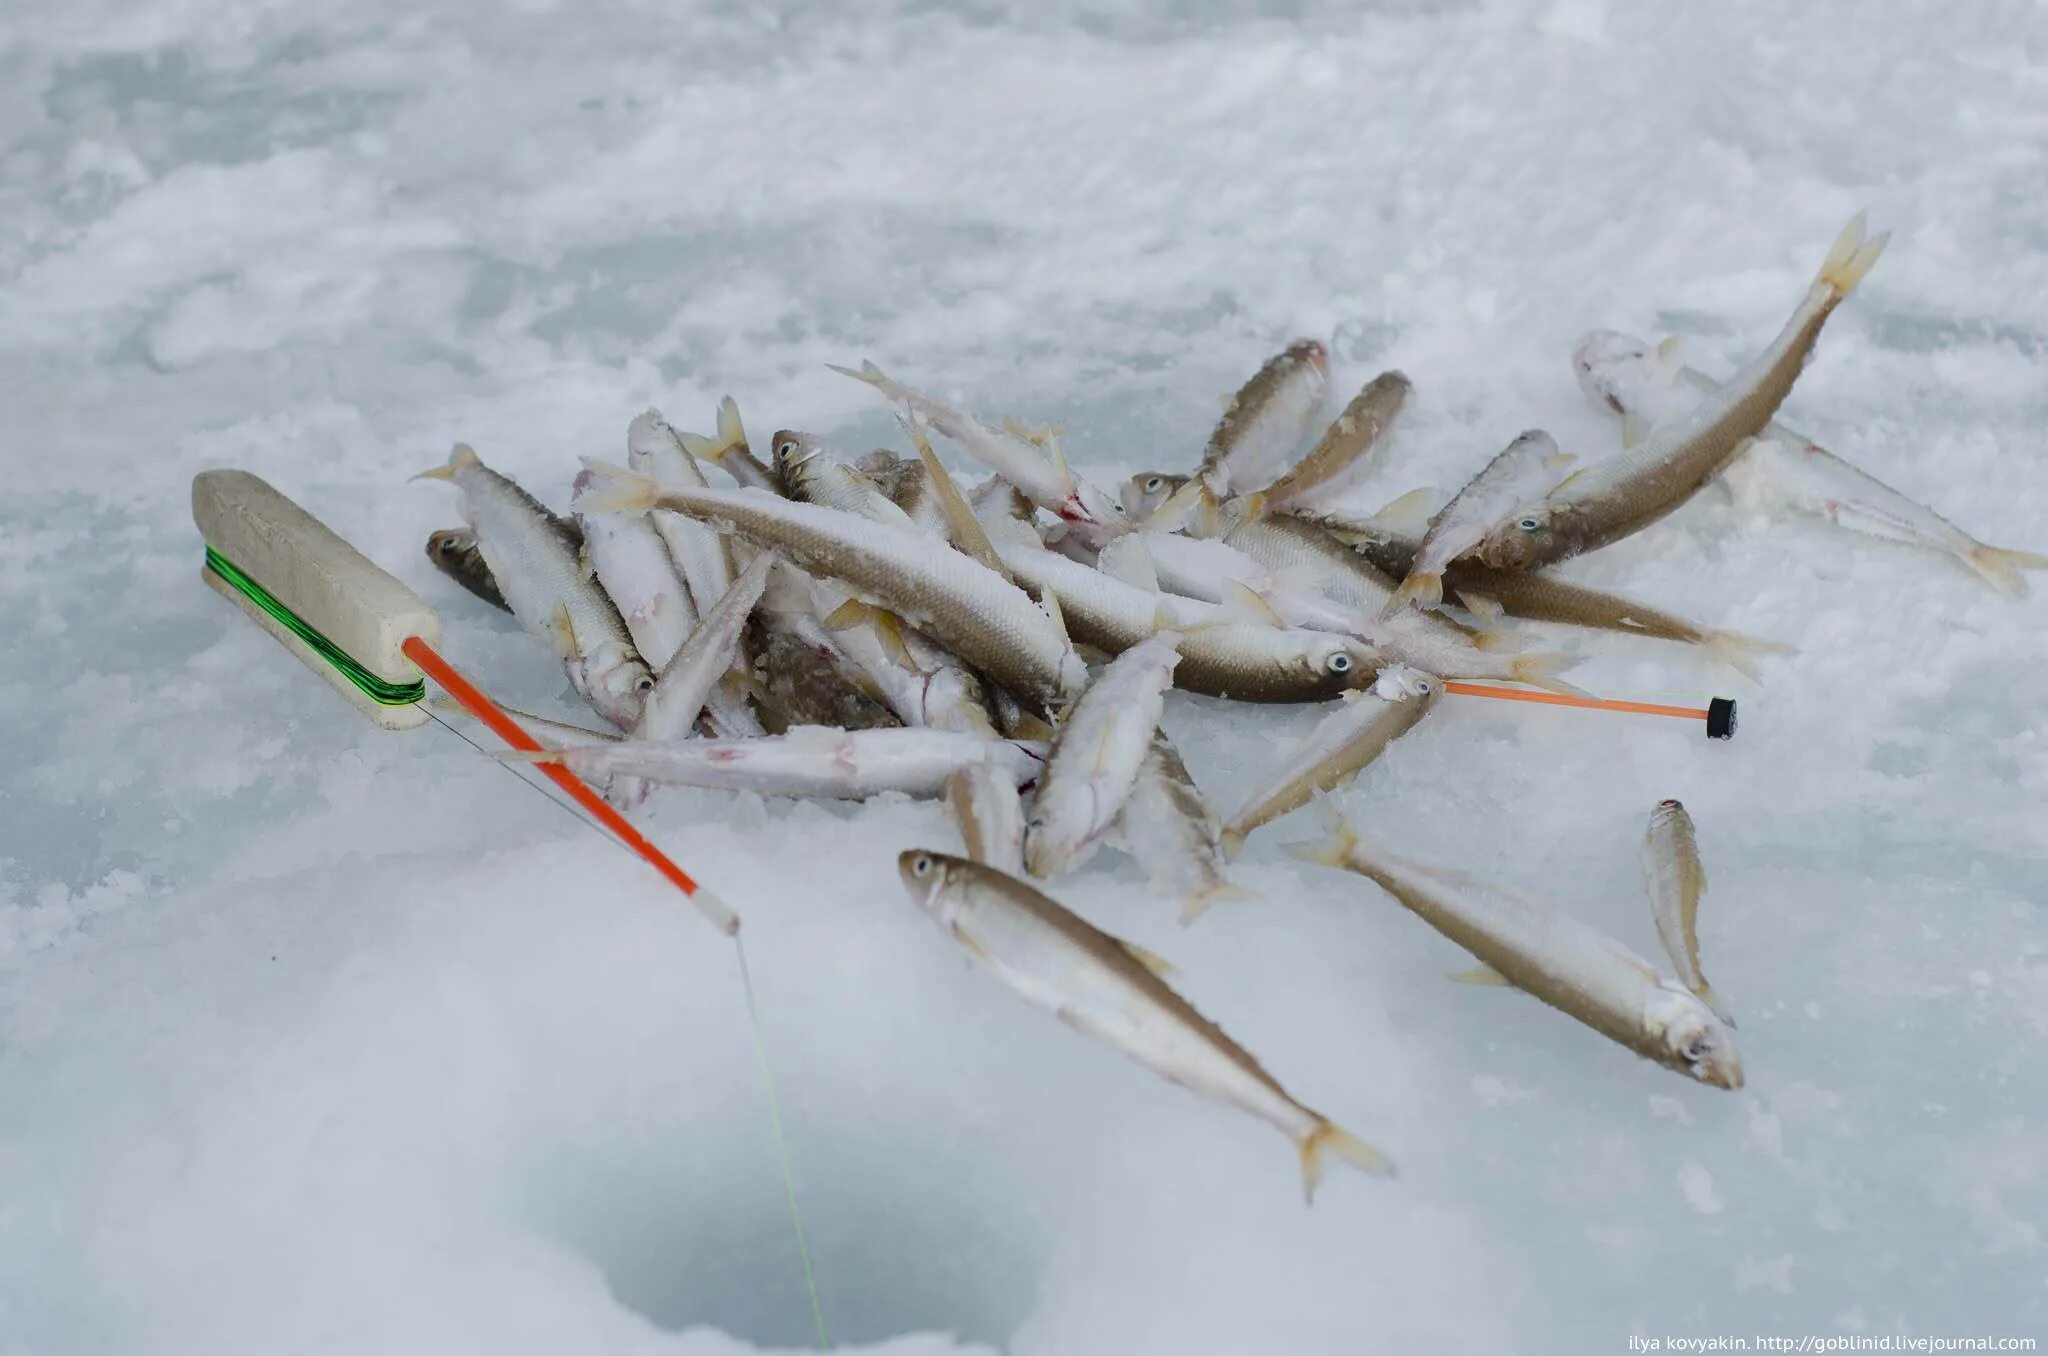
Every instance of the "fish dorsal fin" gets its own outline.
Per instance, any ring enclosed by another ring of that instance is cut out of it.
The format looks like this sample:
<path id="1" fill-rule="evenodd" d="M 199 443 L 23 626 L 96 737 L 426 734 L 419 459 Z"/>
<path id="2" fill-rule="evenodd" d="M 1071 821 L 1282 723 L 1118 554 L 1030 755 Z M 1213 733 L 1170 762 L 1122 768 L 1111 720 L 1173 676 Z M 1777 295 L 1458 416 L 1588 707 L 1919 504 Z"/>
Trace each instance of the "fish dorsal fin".
<path id="1" fill-rule="evenodd" d="M 1366 520 L 1364 527 L 1404 537 L 1419 537 L 1424 533 L 1441 505 L 1441 494 L 1433 487 L 1424 486 L 1409 491 L 1390 501 Z"/>
<path id="2" fill-rule="evenodd" d="M 1048 433 L 1043 442 L 1038 444 L 1046 451 L 1062 489 L 1069 494 L 1074 493 L 1075 481 L 1063 450 L 1060 439 L 1056 434 Z"/>
<path id="3" fill-rule="evenodd" d="M 1456 982 L 1481 987 L 1514 987 L 1513 983 L 1498 971 L 1489 965 L 1482 963 L 1462 971 L 1452 972 L 1448 977 Z"/>
<path id="4" fill-rule="evenodd" d="M 1133 533 L 1116 538 L 1099 550 L 1097 565 L 1102 573 L 1150 593 L 1160 593 L 1160 584 L 1155 563 L 1140 534 Z"/>
<path id="5" fill-rule="evenodd" d="M 1285 629 L 1286 623 L 1265 599 L 1239 579 L 1225 579 L 1222 588 L 1224 599 L 1222 606 L 1237 619 L 1255 624 Z"/>
<path id="6" fill-rule="evenodd" d="M 830 632 L 846 631 L 865 625 L 872 626 L 889 660 L 907 670 L 915 670 L 919 667 L 910 653 L 903 635 L 901 619 L 891 611 L 850 597 L 822 619 L 823 626 Z"/>
<path id="7" fill-rule="evenodd" d="M 1177 973 L 1176 968 L 1162 957 L 1128 940 L 1116 938 L 1117 943 L 1129 957 L 1156 977 L 1165 980 L 1170 979 Z"/>
<path id="8" fill-rule="evenodd" d="M 1632 449 L 1641 443 L 1650 433 L 1652 426 L 1651 421 L 1638 411 L 1633 409 L 1624 412 L 1622 417 L 1621 438 L 1624 449 Z M 1569 483 L 1569 477 L 1564 483 Z"/>

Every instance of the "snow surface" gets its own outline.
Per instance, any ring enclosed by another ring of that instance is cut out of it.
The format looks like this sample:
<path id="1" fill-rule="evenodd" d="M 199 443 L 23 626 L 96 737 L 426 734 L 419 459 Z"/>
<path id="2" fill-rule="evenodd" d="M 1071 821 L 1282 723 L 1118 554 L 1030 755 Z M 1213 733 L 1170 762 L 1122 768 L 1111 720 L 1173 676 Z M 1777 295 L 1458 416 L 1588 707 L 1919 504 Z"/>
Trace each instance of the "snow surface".
<path id="1" fill-rule="evenodd" d="M 1337 394 L 1398 363 L 1419 394 L 1364 503 L 1466 476 L 1524 426 L 1603 452 L 1616 432 L 1575 390 L 1566 355 L 1586 328 L 1687 332 L 1691 362 L 1724 373 L 1773 333 L 1844 219 L 1864 203 L 1896 237 L 1791 401 L 1794 424 L 1996 544 L 2047 549 L 2048 23 L 2037 5 L 1622 5 L 1593 0 L 1291 5 L 1276 19 L 1241 3 L 777 5 L 15 0 L 0 58 L 0 449 L 0 1353 L 624 1352 L 692 1356 L 807 1344 L 810 1328 L 731 951 L 652 876 L 441 730 L 377 732 L 201 585 L 185 486 L 200 467 L 246 465 L 300 499 L 443 610 L 449 654 L 510 701 L 570 712 L 546 651 L 431 573 L 420 543 L 457 516 L 445 487 L 404 483 L 460 437 L 561 503 L 578 453 L 618 454 L 627 418 L 650 402 L 699 429 L 729 390 L 759 437 L 788 424 L 864 447 L 892 432 L 881 403 L 821 365 L 867 358 L 982 409 L 1067 425 L 1076 462 L 1110 475 L 1192 462 L 1222 396 L 1293 333 L 1335 334 Z M 1549 896 L 1649 951 L 1636 848 L 1651 803 L 1677 794 L 1696 815 L 1713 885 L 1702 920 L 1708 972 L 1739 1015 L 1749 1085 L 1734 1095 L 1687 1084 L 1518 996 L 1446 983 L 1456 950 L 1359 880 L 1298 865 L 1278 850 L 1316 827 L 1302 815 L 1256 838 L 1238 875 L 1265 896 L 1182 929 L 1126 861 L 1106 856 L 1059 895 L 1178 963 L 1188 993 L 1298 1092 L 1398 1158 L 1392 1184 L 1335 1171 L 1310 1211 L 1279 1136 L 1145 1075 L 976 975 L 902 896 L 893 854 L 953 840 L 937 805 L 816 806 L 674 792 L 646 822 L 743 912 L 832 1336 L 896 1353 L 1601 1351 L 1636 1333 L 2041 1333 L 2048 1304 L 2047 817 L 2048 603 L 2006 604 L 1945 561 L 1798 519 L 1752 520 L 1714 496 L 1571 571 L 1708 620 L 1800 643 L 1758 690 L 1666 646 L 1586 638 L 1579 681 L 1610 694 L 1738 694 L 1743 730 L 1726 746 L 1673 724 L 1450 701 L 1343 800 L 1382 836 Z M 1194 773 L 1225 808 L 1314 716 L 1173 696 L 1166 715 Z"/>

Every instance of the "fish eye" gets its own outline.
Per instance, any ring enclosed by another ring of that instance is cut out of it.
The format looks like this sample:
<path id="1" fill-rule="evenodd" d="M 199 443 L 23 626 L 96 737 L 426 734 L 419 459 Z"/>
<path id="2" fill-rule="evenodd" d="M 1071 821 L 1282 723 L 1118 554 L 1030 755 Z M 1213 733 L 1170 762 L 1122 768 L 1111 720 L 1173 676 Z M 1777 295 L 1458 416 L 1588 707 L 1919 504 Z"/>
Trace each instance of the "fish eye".
<path id="1" fill-rule="evenodd" d="M 1144 485 L 1144 490 L 1149 493 L 1156 492 L 1162 488 L 1164 483 L 1162 476 L 1154 475 L 1147 478 Z"/>
<path id="2" fill-rule="evenodd" d="M 1525 516 L 1518 521 L 1517 525 L 1519 529 L 1525 532 L 1534 532 L 1540 529 L 1541 523 L 1539 519 L 1533 516 Z"/>
<path id="3" fill-rule="evenodd" d="M 1695 1037 L 1684 1047 L 1683 1056 L 1689 1064 L 1698 1064 L 1704 1062 L 1712 1054 L 1713 1044 L 1711 1038 L 1704 1033 Z"/>
<path id="4" fill-rule="evenodd" d="M 1350 673 L 1354 665 L 1351 657 L 1347 654 L 1339 652 L 1331 655 L 1326 662 L 1326 667 L 1331 673 L 1341 675 Z"/>
<path id="5" fill-rule="evenodd" d="M 912 875 L 919 878 L 927 876 L 933 868 L 932 858 L 928 855 L 920 854 L 912 860 L 910 867 Z"/>
<path id="6" fill-rule="evenodd" d="M 798 444 L 793 440 L 785 440 L 775 446 L 775 454 L 779 457 L 792 457 L 798 452 Z"/>
<path id="7" fill-rule="evenodd" d="M 1027 829 L 1032 830 L 1038 830 L 1043 828 L 1046 822 L 1045 818 L 1041 816 L 1031 819 L 1027 824 Z"/>
<path id="8" fill-rule="evenodd" d="M 1124 516 L 1127 511 L 1123 504 L 1117 503 L 1112 506 L 1115 513 L 1119 516 Z"/>
<path id="9" fill-rule="evenodd" d="M 643 676 L 636 680 L 635 687 L 636 691 L 644 693 L 653 690 L 656 681 L 650 676 Z"/>
<path id="10" fill-rule="evenodd" d="M 1417 685 L 1417 690 L 1419 694 L 1428 694 L 1432 689 L 1431 684 L 1426 680 L 1418 680 Z"/>

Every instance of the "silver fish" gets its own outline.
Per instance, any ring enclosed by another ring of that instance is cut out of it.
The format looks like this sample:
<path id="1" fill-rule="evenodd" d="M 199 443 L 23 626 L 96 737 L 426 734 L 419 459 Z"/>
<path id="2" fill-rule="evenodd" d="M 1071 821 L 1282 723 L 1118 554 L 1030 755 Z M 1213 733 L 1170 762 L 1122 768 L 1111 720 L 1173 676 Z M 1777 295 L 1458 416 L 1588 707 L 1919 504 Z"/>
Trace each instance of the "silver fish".
<path id="1" fill-rule="evenodd" d="M 1024 700 L 1045 705 L 1079 688 L 1086 669 L 1050 616 L 1016 586 L 951 547 L 912 528 L 893 527 L 848 514 L 776 498 L 755 490 L 716 491 L 659 481 L 618 468 L 600 467 L 612 480 L 611 489 L 585 501 L 589 510 L 629 511 L 655 505 L 719 523 L 820 576 L 836 579 L 858 594 L 897 613 Z"/>
<path id="2" fill-rule="evenodd" d="M 493 579 L 524 628 L 553 643 L 572 685 L 603 717 L 625 730 L 634 725 L 653 679 L 616 610 L 548 511 L 510 479 L 490 470 L 467 444 L 457 444 L 446 465 L 421 473 L 421 478 L 452 481 L 462 492 L 467 519 Z"/>
<path id="3" fill-rule="evenodd" d="M 1157 511 L 1192 480 L 1193 476 L 1157 471 L 1143 471 L 1129 478 L 1121 489 L 1120 498 L 1128 521 L 1135 527 L 1149 523 Z"/>
<path id="4" fill-rule="evenodd" d="M 791 498 L 901 527 L 914 527 L 913 520 L 866 475 L 856 472 L 841 454 L 819 437 L 792 430 L 777 431 L 772 446 L 775 465 Z"/>
<path id="5" fill-rule="evenodd" d="M 634 515 L 600 515 L 578 519 L 587 559 L 600 585 L 618 609 L 643 659 L 658 672 L 674 655 L 697 624 L 698 610 L 663 540 L 646 514 Z M 579 492 L 588 482 L 589 472 L 582 472 L 574 483 Z"/>
<path id="6" fill-rule="evenodd" d="M 1431 675 L 1397 665 L 1382 670 L 1372 689 L 1344 694 L 1343 700 L 1270 775 L 1260 782 L 1222 830 L 1221 839 L 1226 854 L 1234 858 L 1251 832 L 1305 804 L 1318 795 L 1346 787 L 1395 740 L 1412 729 L 1432 709 L 1442 694 L 1442 682 Z"/>
<path id="7" fill-rule="evenodd" d="M 425 546 L 426 556 L 441 572 L 480 600 L 506 612 L 510 610 L 477 546 L 475 534 L 467 527 L 438 530 L 430 533 Z"/>
<path id="8" fill-rule="evenodd" d="M 780 735 L 747 739 L 625 740 L 609 745 L 552 750 L 533 755 L 512 751 L 500 755 L 509 761 L 558 762 L 588 777 L 635 777 L 661 783 L 753 792 L 765 795 L 857 799 L 889 792 L 928 797 L 940 795 L 949 776 L 965 767 L 992 760 L 999 773 L 1023 783 L 1038 776 L 1046 751 L 1044 746 L 927 729 L 898 728 L 851 731 L 800 725 Z"/>
<path id="9" fill-rule="evenodd" d="M 1061 723 L 1026 826 L 1024 861 L 1031 874 L 1046 879 L 1077 867 L 1091 855 L 1124 806 L 1156 732 L 1166 690 L 1171 684 L 1182 638 L 1177 632 L 1163 631 L 1130 648 L 1106 665 L 1077 699 Z"/>
<path id="10" fill-rule="evenodd" d="M 1219 901 L 1257 899 L 1253 893 L 1232 884 L 1225 876 L 1219 821 L 1187 771 L 1178 751 L 1163 732 L 1156 733 L 1118 820 L 1122 843 L 1155 888 L 1180 900 L 1180 923 L 1188 925 Z"/>
<path id="11" fill-rule="evenodd" d="M 1531 429 L 1517 436 L 1481 470 L 1432 520 L 1405 578 L 1387 601 L 1382 616 L 1387 619 L 1412 604 L 1431 609 L 1443 601 L 1443 573 L 1450 563 L 1468 553 L 1525 505 L 1541 500 L 1562 481 L 1574 457 L 1561 451 L 1548 433 Z"/>
<path id="12" fill-rule="evenodd" d="M 1982 542 L 1934 512 L 1774 419 L 1753 446 L 1723 469 L 1720 478 L 1744 504 L 1783 506 L 1818 515 L 1842 527 L 1887 540 L 1925 547 L 1950 556 L 2002 595 L 2017 598 L 2028 592 L 2024 571 L 2048 569 L 2048 554 L 1994 547 Z M 1573 356 L 1581 387 L 1594 402 L 1623 416 L 1626 437 L 1637 442 L 1648 427 L 1682 415 L 1720 384 L 1682 362 L 1670 340 L 1654 349 L 1628 336 L 1600 330 L 1583 340 Z"/>
<path id="13" fill-rule="evenodd" d="M 1265 486 L 1286 462 L 1319 417 L 1327 390 L 1328 352 L 1318 340 L 1300 338 L 1265 363 L 1230 400 L 1208 441 L 1193 480 L 1157 511 L 1163 526 L 1178 527 L 1193 521 L 1196 508 L 1205 506 L 1211 512 L 1224 501 Z M 1200 529 L 1206 536 L 1215 533 L 1212 526 Z"/>
<path id="14" fill-rule="evenodd" d="M 1642 849 L 1645 880 L 1658 932 L 1680 982 L 1712 1009 L 1727 1025 L 1734 1026 L 1733 1019 L 1702 973 L 1696 925 L 1699 904 L 1708 884 L 1699 853 L 1694 824 L 1681 802 L 1671 798 L 1660 802 L 1652 813 Z"/>
<path id="15" fill-rule="evenodd" d="M 1412 391 L 1412 382 L 1398 370 L 1378 374 L 1354 397 L 1307 456 L 1265 490 L 1256 492 L 1246 511 L 1253 517 L 1260 513 L 1293 513 L 1335 500 L 1353 487 L 1373 464 L 1371 454 L 1400 413 Z"/>
<path id="16" fill-rule="evenodd" d="M 1882 253 L 1888 234 L 1865 240 L 1861 214 L 1840 233 L 1804 298 L 1774 342 L 1689 415 L 1659 427 L 1634 448 L 1576 473 L 1543 502 L 1490 534 L 1476 553 L 1487 565 L 1503 569 L 1533 569 L 1622 540 L 1679 508 L 1766 428 L 1795 383 L 1831 312 L 1846 298 Z"/>
<path id="17" fill-rule="evenodd" d="M 1042 442 L 1013 427 L 996 427 L 892 380 L 871 362 L 864 362 L 858 370 L 831 364 L 833 370 L 875 387 L 890 399 L 906 406 L 941 435 L 959 444 L 969 455 L 997 473 L 1040 506 L 1052 511 L 1091 541 L 1106 540 L 1124 530 L 1121 506 L 1087 481 L 1071 472 L 1054 437 L 1046 436 Z"/>
<path id="18" fill-rule="evenodd" d="M 1164 624 L 1184 632 L 1174 684 L 1182 689 L 1255 702 L 1317 701 L 1369 683 L 1385 658 L 1369 644 L 1338 634 L 1277 625 L 1270 611 L 1262 617 L 1234 607 L 1224 607 L 1147 591 L 1028 541 L 1014 529 L 990 534 L 997 552 L 1014 575 L 1032 589 L 1055 596 L 1074 640 L 1116 655 L 1153 635 Z"/>
<path id="19" fill-rule="evenodd" d="M 1754 678 L 1759 676 L 1758 663 L 1764 655 L 1793 653 L 1791 646 L 1730 630 L 1709 628 L 1635 599 L 1567 582 L 1542 571 L 1524 572 L 1494 570 L 1472 560 L 1454 562 L 1446 572 L 1446 586 L 1460 605 L 1477 614 L 1498 610 L 1518 619 L 1605 630 L 1697 646 L 1712 657 Z M 1408 571 L 1419 543 L 1419 530 L 1401 531 L 1325 511 L 1315 521 L 1385 575 L 1396 578 Z"/>
<path id="20" fill-rule="evenodd" d="M 912 900 L 955 938 L 973 961 L 1030 1002 L 1200 1096 L 1243 1111 L 1278 1128 L 1298 1147 L 1305 1198 L 1311 1200 L 1322 1175 L 1325 1153 L 1371 1175 L 1392 1175 L 1393 1167 L 1384 1155 L 1293 1098 L 1252 1056 L 1194 1008 L 1162 978 L 1163 961 L 1096 928 L 1023 881 L 965 859 L 913 849 L 899 856 L 899 871 Z"/>
<path id="21" fill-rule="evenodd" d="M 1683 984 L 1663 976 L 1655 965 L 1597 930 L 1536 901 L 1462 872 L 1415 863 L 1364 841 L 1340 819 L 1327 842 L 1296 849 L 1305 859 L 1355 872 L 1375 881 L 1401 904 L 1482 962 L 1478 970 L 1455 977 L 1477 984 L 1512 984 L 1646 1058 L 1712 1086 L 1740 1089 L 1744 1073 L 1732 1028 Z"/>
<path id="22" fill-rule="evenodd" d="M 1497 647 L 1514 639 L 1503 633 L 1476 635 L 1433 613 L 1402 612 L 1386 620 L 1378 619 L 1396 585 L 1321 527 L 1294 517 L 1275 516 L 1246 520 L 1224 537 L 1225 543 L 1247 554 L 1274 573 L 1311 581 L 1324 596 L 1345 606 L 1355 618 L 1352 629 L 1398 661 L 1443 677 L 1503 679 L 1565 692 L 1577 691 L 1557 676 L 1576 659 L 1563 653 L 1502 653 Z"/>
<path id="23" fill-rule="evenodd" d="M 732 549 L 727 539 L 714 529 L 683 514 L 657 508 L 647 514 L 666 545 L 699 610 L 706 608 L 729 589 L 735 572 Z M 655 410 L 649 409 L 631 421 L 628 432 L 628 458 L 633 471 L 693 488 L 710 488 L 695 458 L 684 449 L 681 435 Z"/>
<path id="24" fill-rule="evenodd" d="M 662 740 L 688 737 L 717 684 L 733 668 L 747 623 L 765 588 L 775 557 L 766 552 L 758 553 L 726 593 L 707 609 L 702 619 L 659 674 L 631 736 L 638 740 Z"/>
<path id="25" fill-rule="evenodd" d="M 984 760 L 952 773 L 946 781 L 944 795 L 947 808 L 960 831 L 970 859 L 1008 874 L 1022 873 L 1025 812 L 1016 783 L 992 761 Z"/>

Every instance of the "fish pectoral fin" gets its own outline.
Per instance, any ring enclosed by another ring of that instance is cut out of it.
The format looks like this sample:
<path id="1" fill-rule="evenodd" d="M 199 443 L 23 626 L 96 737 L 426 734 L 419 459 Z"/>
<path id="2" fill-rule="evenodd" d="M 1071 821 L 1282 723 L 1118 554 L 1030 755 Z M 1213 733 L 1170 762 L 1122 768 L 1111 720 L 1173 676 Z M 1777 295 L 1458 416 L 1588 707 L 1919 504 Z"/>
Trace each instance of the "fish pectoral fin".
<path id="1" fill-rule="evenodd" d="M 1450 973 L 1448 977 L 1453 981 L 1479 987 L 1515 987 L 1513 982 L 1491 966 L 1481 963 L 1469 969 Z"/>
<path id="2" fill-rule="evenodd" d="M 1461 605 L 1476 619 L 1489 625 L 1498 624 L 1505 614 L 1505 609 L 1499 601 L 1489 595 L 1464 589 L 1457 589 L 1456 594 Z"/>
<path id="3" fill-rule="evenodd" d="M 990 962 L 990 956 L 987 951 L 960 922 L 954 921 L 949 927 L 958 944 L 975 960 L 985 964 Z"/>
<path id="4" fill-rule="evenodd" d="M 1151 593 L 1159 593 L 1161 589 L 1155 562 L 1139 534 L 1128 534 L 1112 541 L 1101 549 L 1098 555 L 1098 569 L 1113 578 Z"/>
<path id="5" fill-rule="evenodd" d="M 1162 957 L 1132 942 L 1118 938 L 1118 942 L 1121 947 L 1131 958 L 1156 977 L 1163 980 L 1172 978 L 1177 972 L 1176 968 Z"/>
<path id="6" fill-rule="evenodd" d="M 1621 439 L 1624 448 L 1633 448 L 1642 442 L 1648 435 L 1652 426 L 1650 421 L 1636 410 L 1629 410 L 1622 416 Z"/>
<path id="7" fill-rule="evenodd" d="M 1442 495 L 1435 487 L 1423 486 L 1409 491 L 1388 502 L 1366 520 L 1364 526 L 1371 530 L 1406 537 L 1421 537 L 1441 506 Z"/>
<path id="8" fill-rule="evenodd" d="M 1267 600 L 1240 580 L 1228 579 L 1223 582 L 1223 607 L 1235 620 L 1282 629 L 1286 628 L 1285 622 Z"/>

